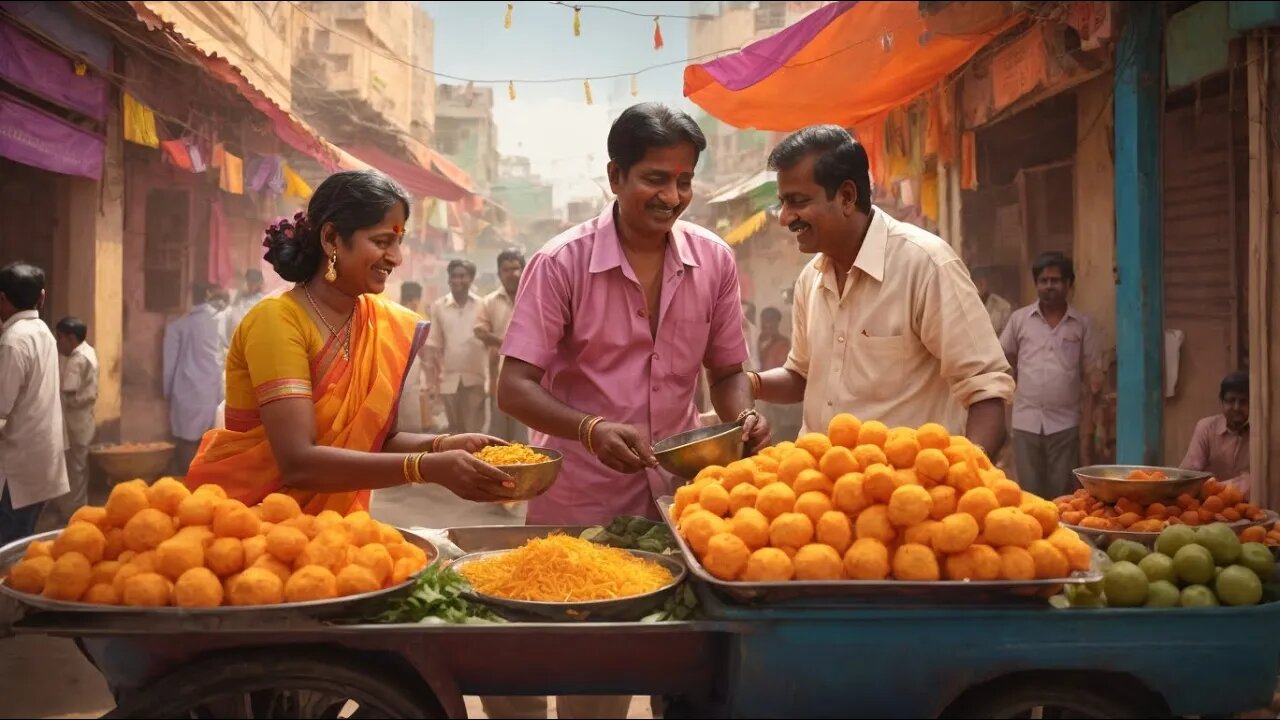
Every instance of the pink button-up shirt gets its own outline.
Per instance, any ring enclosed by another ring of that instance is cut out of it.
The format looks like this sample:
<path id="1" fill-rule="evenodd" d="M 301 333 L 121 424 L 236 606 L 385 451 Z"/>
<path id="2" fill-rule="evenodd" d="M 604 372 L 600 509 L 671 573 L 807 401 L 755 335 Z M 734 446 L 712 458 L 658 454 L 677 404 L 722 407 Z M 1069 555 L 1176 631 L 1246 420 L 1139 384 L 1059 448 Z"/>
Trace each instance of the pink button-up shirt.
<path id="1" fill-rule="evenodd" d="M 622 252 L 611 204 L 601 215 L 556 237 L 534 255 L 523 276 L 501 353 L 544 369 L 543 384 L 556 399 L 583 412 L 634 426 L 654 441 L 698 427 L 694 396 L 701 368 L 738 365 L 749 357 L 743 332 L 738 275 L 732 251 L 713 233 L 690 223 L 677 222 L 671 233 L 664 264 L 657 339 L 652 336 L 641 286 Z M 548 492 L 530 502 L 527 518 L 529 524 L 600 524 L 618 515 L 657 516 L 652 497 L 671 491 L 671 476 L 657 468 L 627 475 L 610 470 L 576 441 L 533 432 L 530 441 L 565 454 L 559 478 Z"/>
<path id="2" fill-rule="evenodd" d="M 1081 421 L 1082 383 L 1088 382 L 1091 375 L 1101 371 L 1101 352 L 1097 333 L 1088 317 L 1070 305 L 1057 327 L 1050 327 L 1042 314 L 1037 302 L 1014 311 L 1001 336 L 1001 343 L 1007 356 L 1014 360 L 1017 383 L 1012 416 L 1012 425 L 1015 430 L 1046 435 L 1080 426 Z"/>

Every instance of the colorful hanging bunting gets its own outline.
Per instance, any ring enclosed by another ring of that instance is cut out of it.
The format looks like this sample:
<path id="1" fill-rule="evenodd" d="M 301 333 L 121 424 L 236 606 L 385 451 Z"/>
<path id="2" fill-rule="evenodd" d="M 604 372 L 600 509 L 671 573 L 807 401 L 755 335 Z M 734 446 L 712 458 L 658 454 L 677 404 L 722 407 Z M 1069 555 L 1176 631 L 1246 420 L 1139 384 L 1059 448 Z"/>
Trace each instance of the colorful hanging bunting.
<path id="1" fill-rule="evenodd" d="M 638 76 L 632 74 L 630 85 L 630 93 L 632 97 L 638 96 Z"/>
<path id="2" fill-rule="evenodd" d="M 285 193 L 286 197 L 307 200 L 312 194 L 312 188 L 290 167 L 286 164 L 283 168 L 285 184 Z"/>
<path id="3" fill-rule="evenodd" d="M 580 16 L 581 10 L 580 6 L 574 6 L 573 25 L 574 36 L 581 36 L 581 21 Z"/>
<path id="4" fill-rule="evenodd" d="M 509 81 L 508 86 L 508 92 L 509 100 L 514 101 L 516 100 L 516 93 L 514 83 L 513 81 Z"/>
<path id="5" fill-rule="evenodd" d="M 514 7 L 512 3 L 507 3 L 504 21 L 504 29 L 508 30 L 511 28 L 513 16 L 513 11 Z"/>
<path id="6" fill-rule="evenodd" d="M 589 80 L 584 80 L 584 88 L 586 104 L 591 105 L 593 104 L 593 100 L 592 93 L 590 85 Z"/>
<path id="7" fill-rule="evenodd" d="M 654 24 L 655 24 L 653 41 L 654 41 L 654 50 L 661 50 L 664 46 L 664 40 L 660 25 L 659 17 L 655 16 L 654 19 Z"/>

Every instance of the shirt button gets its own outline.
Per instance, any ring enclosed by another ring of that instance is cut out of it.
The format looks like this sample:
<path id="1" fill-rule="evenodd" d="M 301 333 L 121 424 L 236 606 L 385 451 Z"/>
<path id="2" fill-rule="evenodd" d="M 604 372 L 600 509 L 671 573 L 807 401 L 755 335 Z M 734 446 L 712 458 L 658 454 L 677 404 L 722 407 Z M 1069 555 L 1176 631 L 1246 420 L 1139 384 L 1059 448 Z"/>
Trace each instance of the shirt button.
<path id="1" fill-rule="evenodd" d="M 646 315 L 646 311 L 642 309 L 637 311 L 637 316 L 640 317 L 645 317 Z"/>
<path id="2" fill-rule="evenodd" d="M 843 343 L 845 340 L 844 336 L 839 336 L 837 339 L 839 343 Z"/>
<path id="3" fill-rule="evenodd" d="M 660 359 L 660 357 L 659 353 L 656 352 L 652 354 L 652 358 L 656 360 L 659 359 Z"/>
<path id="4" fill-rule="evenodd" d="M 656 392 L 660 389 L 659 388 L 657 385 L 652 386 L 652 391 Z"/>

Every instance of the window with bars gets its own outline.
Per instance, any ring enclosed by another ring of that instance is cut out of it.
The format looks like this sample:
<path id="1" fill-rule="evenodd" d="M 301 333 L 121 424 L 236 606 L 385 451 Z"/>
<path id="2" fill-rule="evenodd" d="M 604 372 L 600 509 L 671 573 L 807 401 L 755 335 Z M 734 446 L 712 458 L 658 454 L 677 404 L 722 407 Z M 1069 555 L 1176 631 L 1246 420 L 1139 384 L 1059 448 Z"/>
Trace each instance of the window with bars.
<path id="1" fill-rule="evenodd" d="M 145 246 L 144 257 L 144 304 L 147 312 L 164 313 L 182 312 L 184 305 L 183 289 L 187 274 L 190 239 L 190 217 L 189 194 L 186 190 L 154 189 L 149 192 L 146 203 Z"/>

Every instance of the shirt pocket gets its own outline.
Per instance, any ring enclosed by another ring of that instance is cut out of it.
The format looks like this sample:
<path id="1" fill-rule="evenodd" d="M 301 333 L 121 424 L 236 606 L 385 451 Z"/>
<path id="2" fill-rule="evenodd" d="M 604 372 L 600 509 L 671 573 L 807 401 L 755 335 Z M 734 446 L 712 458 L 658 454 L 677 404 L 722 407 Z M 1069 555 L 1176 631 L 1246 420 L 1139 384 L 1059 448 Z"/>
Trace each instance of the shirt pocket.
<path id="1" fill-rule="evenodd" d="M 863 398 L 879 401 L 889 400 L 900 394 L 901 380 L 906 364 L 908 336 L 904 335 L 874 337 L 859 334 L 854 336 L 843 371 L 845 386 L 855 398 Z"/>
<path id="2" fill-rule="evenodd" d="M 691 319 L 676 319 L 674 323 L 675 332 L 671 344 L 664 350 L 670 359 L 670 372 L 674 375 L 682 377 L 696 376 L 702 369 L 710 332 L 711 322 L 707 320 Z"/>

